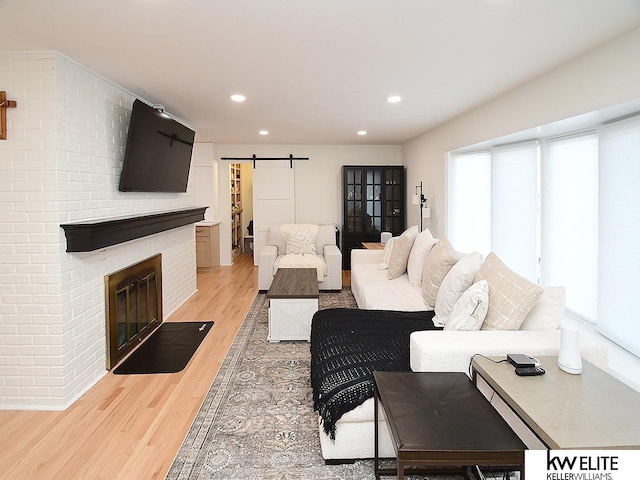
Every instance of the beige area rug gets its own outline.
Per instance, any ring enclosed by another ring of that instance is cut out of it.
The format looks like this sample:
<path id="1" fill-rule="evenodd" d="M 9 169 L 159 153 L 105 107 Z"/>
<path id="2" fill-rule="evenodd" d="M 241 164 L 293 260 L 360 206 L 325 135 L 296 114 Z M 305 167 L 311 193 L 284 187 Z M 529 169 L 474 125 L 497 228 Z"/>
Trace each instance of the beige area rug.
<path id="1" fill-rule="evenodd" d="M 166 477 L 170 480 L 255 479 L 284 480 L 294 479 L 323 480 L 374 480 L 373 464 L 371 460 L 339 465 L 325 465 L 321 455 L 318 433 L 317 416 L 314 411 L 309 377 L 310 361 L 309 343 L 305 342 L 267 343 L 268 323 L 268 302 L 265 294 L 258 294 L 207 395 Z M 358 308 L 349 288 L 337 293 L 320 293 L 319 308 Z M 438 480 L 464 478 L 438 476 Z"/>

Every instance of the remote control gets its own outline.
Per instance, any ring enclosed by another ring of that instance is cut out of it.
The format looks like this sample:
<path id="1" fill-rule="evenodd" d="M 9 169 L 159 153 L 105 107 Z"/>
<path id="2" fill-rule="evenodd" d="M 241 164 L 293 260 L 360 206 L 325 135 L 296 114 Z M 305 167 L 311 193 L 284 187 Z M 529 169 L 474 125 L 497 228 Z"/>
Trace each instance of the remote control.
<path id="1" fill-rule="evenodd" d="M 519 368 L 515 368 L 515 373 L 520 376 L 533 376 L 542 375 L 546 372 L 545 371 L 542 367 L 517 367 Z"/>

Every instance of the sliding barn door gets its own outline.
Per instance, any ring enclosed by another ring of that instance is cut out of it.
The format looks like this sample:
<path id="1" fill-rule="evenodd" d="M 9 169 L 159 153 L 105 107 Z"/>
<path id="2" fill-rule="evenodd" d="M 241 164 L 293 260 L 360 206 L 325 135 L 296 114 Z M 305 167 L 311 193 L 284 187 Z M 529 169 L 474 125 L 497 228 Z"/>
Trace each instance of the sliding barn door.
<path id="1" fill-rule="evenodd" d="M 254 233 L 254 265 L 258 265 L 259 255 L 266 242 L 266 234 L 269 225 L 278 225 L 290 223 L 295 223 L 295 204 L 294 200 L 295 188 L 295 180 L 294 169 L 288 160 L 276 161 L 257 161 L 253 174 L 253 183 Z"/>

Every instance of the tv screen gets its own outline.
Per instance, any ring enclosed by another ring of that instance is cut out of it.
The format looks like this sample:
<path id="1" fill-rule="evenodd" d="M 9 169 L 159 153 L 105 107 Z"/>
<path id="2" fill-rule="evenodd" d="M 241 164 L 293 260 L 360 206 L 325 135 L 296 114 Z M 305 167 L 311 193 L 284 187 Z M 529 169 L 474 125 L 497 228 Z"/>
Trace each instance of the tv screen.
<path id="1" fill-rule="evenodd" d="M 195 132 L 190 129 L 139 100 L 135 100 L 133 105 L 123 166 L 118 190 L 125 192 L 186 192 Z"/>

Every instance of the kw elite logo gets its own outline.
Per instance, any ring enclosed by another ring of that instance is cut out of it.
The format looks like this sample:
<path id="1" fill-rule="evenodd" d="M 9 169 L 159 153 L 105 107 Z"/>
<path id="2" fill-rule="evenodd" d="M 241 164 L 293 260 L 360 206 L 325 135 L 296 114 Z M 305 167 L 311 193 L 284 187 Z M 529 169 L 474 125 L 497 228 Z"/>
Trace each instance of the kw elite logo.
<path id="1" fill-rule="evenodd" d="M 547 474 L 547 480 L 615 480 L 615 474 L 619 469 L 619 457 L 615 455 L 558 455 L 548 449 L 546 466 Z"/>

